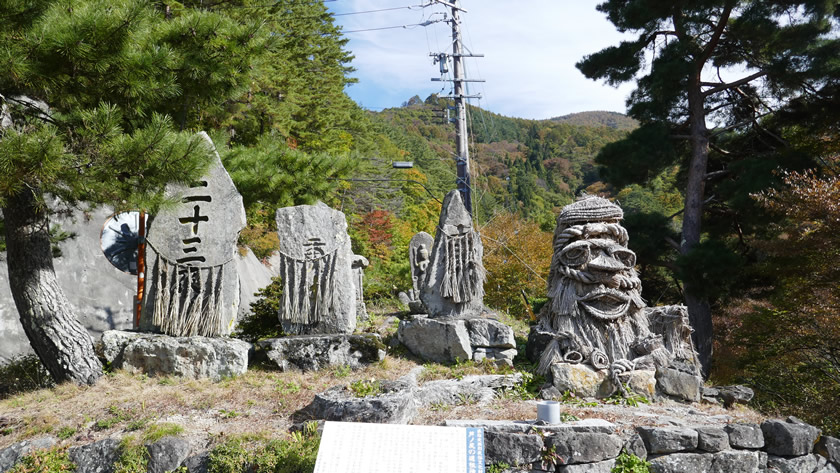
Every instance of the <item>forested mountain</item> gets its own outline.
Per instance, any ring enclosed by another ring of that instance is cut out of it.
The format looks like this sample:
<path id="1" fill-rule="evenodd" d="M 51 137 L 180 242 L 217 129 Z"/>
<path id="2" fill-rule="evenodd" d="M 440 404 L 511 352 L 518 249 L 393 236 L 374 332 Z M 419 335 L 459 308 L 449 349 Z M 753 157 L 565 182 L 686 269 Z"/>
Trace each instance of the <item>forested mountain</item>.
<path id="1" fill-rule="evenodd" d="M 584 112 L 574 113 L 558 117 L 551 118 L 551 120 L 574 125 L 589 126 L 597 127 L 604 126 L 621 130 L 631 130 L 638 127 L 638 121 L 620 113 L 607 111 L 592 111 Z"/>

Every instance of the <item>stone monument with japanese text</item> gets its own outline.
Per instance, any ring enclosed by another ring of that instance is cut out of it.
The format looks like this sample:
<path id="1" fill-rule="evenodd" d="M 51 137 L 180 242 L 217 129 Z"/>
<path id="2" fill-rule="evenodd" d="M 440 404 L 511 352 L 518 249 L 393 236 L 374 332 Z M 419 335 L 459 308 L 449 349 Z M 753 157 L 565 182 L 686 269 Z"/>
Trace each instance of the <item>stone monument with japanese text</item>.
<path id="1" fill-rule="evenodd" d="M 234 260 L 239 232 L 246 225 L 245 212 L 242 199 L 229 175 L 224 168 L 209 136 L 202 132 L 201 137 L 212 150 L 213 162 L 205 176 L 188 185 L 169 185 L 166 194 L 180 198 L 180 204 L 162 210 L 151 219 L 147 239 L 147 260 L 146 287 L 141 329 L 155 331 L 174 336 L 226 336 L 232 330 L 239 307 L 239 277 Z"/>
<path id="2" fill-rule="evenodd" d="M 283 282 L 283 293 L 279 310 L 279 319 L 284 332 L 291 334 L 348 334 L 354 331 L 356 324 L 356 303 L 357 293 L 352 266 L 354 259 L 344 214 L 319 202 L 315 205 L 302 205 L 277 209 L 276 220 L 280 248 L 279 275 Z"/>

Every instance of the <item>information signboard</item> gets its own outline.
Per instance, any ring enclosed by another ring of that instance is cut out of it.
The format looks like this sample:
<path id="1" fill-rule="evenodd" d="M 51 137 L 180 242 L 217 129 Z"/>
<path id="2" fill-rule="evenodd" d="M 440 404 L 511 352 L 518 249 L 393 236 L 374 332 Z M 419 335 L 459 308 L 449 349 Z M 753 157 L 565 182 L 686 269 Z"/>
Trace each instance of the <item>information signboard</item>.
<path id="1" fill-rule="evenodd" d="M 314 473 L 392 473 L 398 471 L 402 473 L 485 473 L 484 461 L 484 436 L 482 428 L 468 427 L 450 427 L 337 422 L 327 421 L 324 427 Z"/>

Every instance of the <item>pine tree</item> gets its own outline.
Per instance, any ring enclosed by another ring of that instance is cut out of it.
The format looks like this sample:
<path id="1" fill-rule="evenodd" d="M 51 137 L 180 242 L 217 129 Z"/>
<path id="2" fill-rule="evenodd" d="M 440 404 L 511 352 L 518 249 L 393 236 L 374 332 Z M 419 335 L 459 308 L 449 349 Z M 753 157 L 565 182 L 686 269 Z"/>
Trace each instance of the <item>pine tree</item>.
<path id="1" fill-rule="evenodd" d="M 23 326 L 37 354 L 56 380 L 92 383 L 101 376 L 102 368 L 94 353 L 91 338 L 77 320 L 55 278 L 49 239 L 49 219 L 57 206 L 106 203 L 119 209 L 138 208 L 152 210 L 163 201 L 163 188 L 169 181 L 186 183 L 202 174 L 209 160 L 207 150 L 190 130 L 205 108 L 237 92 L 247 75 L 251 59 L 261 51 L 267 35 L 255 21 L 237 21 L 220 14 L 187 7 L 174 11 L 168 6 L 139 0 L 0 0 L 0 186 L 0 206 L 3 210 L 10 284 Z"/>
<path id="2" fill-rule="evenodd" d="M 586 76 L 616 84 L 637 79 L 637 87 L 628 100 L 628 113 L 642 125 L 624 141 L 605 148 L 599 157 L 600 163 L 618 166 L 606 172 L 613 183 L 639 182 L 654 176 L 674 163 L 682 164 L 685 175 L 685 203 L 679 252 L 686 258 L 701 244 L 702 220 L 707 198 L 706 185 L 732 169 L 716 169 L 710 174 L 708 165 L 710 153 L 727 154 L 726 150 L 718 146 L 718 138 L 707 127 L 707 122 L 716 121 L 731 129 L 760 128 L 761 117 L 792 97 L 812 94 L 823 80 L 833 72 L 838 43 L 832 36 L 832 17 L 838 14 L 836 2 L 814 1 L 756 1 L 718 0 L 661 2 L 656 0 L 609 0 L 597 6 L 620 31 L 635 33 L 637 37 L 588 56 L 576 65 Z M 709 302 L 697 277 L 685 283 L 685 297 L 695 334 L 695 340 L 705 371 L 709 367 L 713 334 Z M 726 71 L 747 71 L 735 80 L 723 79 Z"/>

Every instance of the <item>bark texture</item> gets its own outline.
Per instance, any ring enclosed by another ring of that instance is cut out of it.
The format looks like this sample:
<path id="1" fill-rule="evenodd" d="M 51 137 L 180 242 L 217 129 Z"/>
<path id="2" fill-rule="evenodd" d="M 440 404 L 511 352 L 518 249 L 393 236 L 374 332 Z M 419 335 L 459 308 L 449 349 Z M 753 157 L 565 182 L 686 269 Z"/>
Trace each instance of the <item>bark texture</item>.
<path id="1" fill-rule="evenodd" d="M 57 382 L 73 381 L 79 384 L 94 384 L 102 375 L 102 366 L 94 352 L 92 338 L 76 318 L 64 293 L 58 284 L 54 269 L 49 233 L 49 221 L 46 209 L 37 204 L 34 191 L 28 188 L 8 199 L 3 210 L 5 222 L 8 267 L 10 288 L 24 329 L 35 352 Z"/>
<path id="2" fill-rule="evenodd" d="M 709 150 L 709 141 L 705 118 L 704 102 L 700 84 L 702 63 L 691 77 L 688 87 L 688 102 L 690 113 L 691 159 L 689 165 L 685 198 L 685 209 L 682 228 L 682 239 L 679 252 L 686 254 L 700 241 L 705 189 L 705 179 Z M 698 288 L 685 284 L 685 297 L 691 324 L 694 329 L 693 337 L 704 377 L 708 376 L 712 353 L 713 330 L 710 307 L 707 299 L 698 295 Z"/>

